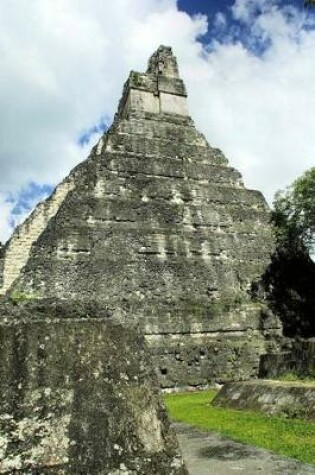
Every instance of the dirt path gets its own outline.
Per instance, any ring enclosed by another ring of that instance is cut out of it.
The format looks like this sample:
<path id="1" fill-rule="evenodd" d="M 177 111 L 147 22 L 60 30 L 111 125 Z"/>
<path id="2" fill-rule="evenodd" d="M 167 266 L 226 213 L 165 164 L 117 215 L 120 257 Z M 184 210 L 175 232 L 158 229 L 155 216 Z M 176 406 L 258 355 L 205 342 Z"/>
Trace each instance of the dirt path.
<path id="1" fill-rule="evenodd" d="M 187 425 L 181 424 L 174 424 L 183 455 L 187 465 L 190 475 L 258 475 L 315 475 L 315 466 L 305 465 L 294 460 L 284 457 L 275 455 L 268 451 L 232 441 L 215 433 L 207 433 L 194 429 Z"/>

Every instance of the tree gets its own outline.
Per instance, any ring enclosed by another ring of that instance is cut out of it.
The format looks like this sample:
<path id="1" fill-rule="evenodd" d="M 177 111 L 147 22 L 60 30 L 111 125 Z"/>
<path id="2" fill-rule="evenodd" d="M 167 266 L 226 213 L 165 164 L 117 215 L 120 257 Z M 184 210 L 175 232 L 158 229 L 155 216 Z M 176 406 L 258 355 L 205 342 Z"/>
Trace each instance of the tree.
<path id="1" fill-rule="evenodd" d="M 271 263 L 263 278 L 263 284 L 271 307 L 275 313 L 279 315 L 282 321 L 285 335 L 292 337 L 297 336 L 307 337 L 315 336 L 315 264 L 310 257 L 309 251 L 314 248 L 315 224 L 315 167 L 306 172 L 284 191 L 276 193 L 274 204 L 274 209 L 272 216 L 276 238 L 276 249 L 272 257 Z"/>
<path id="2" fill-rule="evenodd" d="M 315 167 L 308 170 L 289 187 L 285 191 L 281 191 L 276 194 L 274 202 L 274 208 L 272 220 L 275 225 L 277 242 L 278 246 L 302 249 L 312 249 L 315 243 Z"/>

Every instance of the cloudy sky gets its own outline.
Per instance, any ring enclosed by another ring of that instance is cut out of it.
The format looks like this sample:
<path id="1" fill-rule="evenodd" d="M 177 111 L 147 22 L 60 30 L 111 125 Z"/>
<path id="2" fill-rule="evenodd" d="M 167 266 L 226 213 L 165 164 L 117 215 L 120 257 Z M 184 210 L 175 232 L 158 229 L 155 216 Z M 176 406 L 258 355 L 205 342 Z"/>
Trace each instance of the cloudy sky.
<path id="1" fill-rule="evenodd" d="M 234 166 L 242 172 L 247 187 L 261 190 L 271 204 L 274 191 L 284 188 L 315 163 L 315 9 L 304 9 L 302 0 L 151 0 L 0 0 L 0 241 L 5 242 L 14 227 L 78 162 L 84 159 L 102 132 L 111 122 L 126 78 L 130 69 L 145 71 L 148 57 L 161 44 L 171 45 L 178 58 L 180 70 L 188 88 L 190 112 L 200 130 L 205 133 L 211 145 L 221 148 Z"/>

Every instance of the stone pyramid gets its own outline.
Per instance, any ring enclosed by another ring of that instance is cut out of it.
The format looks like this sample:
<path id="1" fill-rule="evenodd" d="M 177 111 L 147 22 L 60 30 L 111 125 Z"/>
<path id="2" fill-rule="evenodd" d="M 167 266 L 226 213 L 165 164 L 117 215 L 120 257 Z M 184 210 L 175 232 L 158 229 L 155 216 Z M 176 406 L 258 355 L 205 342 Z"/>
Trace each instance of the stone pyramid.
<path id="1" fill-rule="evenodd" d="M 260 355 L 267 351 L 264 332 L 279 333 L 278 323 L 264 323 L 266 329 L 262 331 L 261 305 L 251 301 L 250 290 L 266 268 L 272 248 L 272 237 L 267 206 L 262 194 L 245 188 L 239 172 L 232 168 L 220 150 L 210 147 L 204 136 L 197 131 L 188 113 L 186 88 L 179 75 L 176 58 L 169 47 L 162 46 L 151 56 L 146 73 L 130 72 L 113 124 L 93 149 L 88 159 L 73 170 L 47 201 L 39 205 L 25 223 L 20 226 L 2 250 L 2 291 L 18 292 L 35 298 L 50 297 L 100 301 L 117 321 L 137 323 L 145 334 L 160 373 L 161 383 L 165 386 L 188 385 L 204 385 L 210 381 L 247 378 L 257 374 Z"/>

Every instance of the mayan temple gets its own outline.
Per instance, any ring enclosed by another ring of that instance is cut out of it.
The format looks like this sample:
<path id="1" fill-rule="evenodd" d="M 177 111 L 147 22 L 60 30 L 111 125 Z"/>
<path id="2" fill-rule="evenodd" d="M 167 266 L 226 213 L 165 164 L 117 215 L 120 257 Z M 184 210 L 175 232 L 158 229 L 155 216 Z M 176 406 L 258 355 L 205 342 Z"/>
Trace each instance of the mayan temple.
<path id="1" fill-rule="evenodd" d="M 93 149 L 87 160 L 76 167 L 56 189 L 52 196 L 38 206 L 2 249 L 0 262 L 2 293 L 17 293 L 31 299 L 55 298 L 67 301 L 98 302 L 113 320 L 138 326 L 145 336 L 163 387 L 198 386 L 235 379 L 246 379 L 258 376 L 260 357 L 273 348 L 281 331 L 278 322 L 253 296 L 252 292 L 268 263 L 273 245 L 268 208 L 262 194 L 245 188 L 240 173 L 231 167 L 221 151 L 210 146 L 204 136 L 196 130 L 188 111 L 186 88 L 179 74 L 176 58 L 169 47 L 162 46 L 151 56 L 146 73 L 130 72 L 113 124 Z"/>

